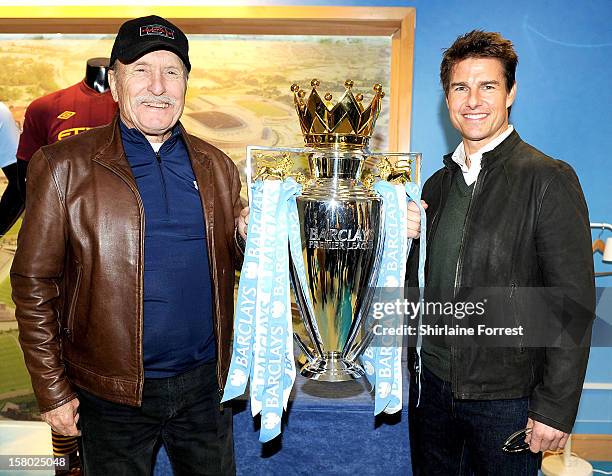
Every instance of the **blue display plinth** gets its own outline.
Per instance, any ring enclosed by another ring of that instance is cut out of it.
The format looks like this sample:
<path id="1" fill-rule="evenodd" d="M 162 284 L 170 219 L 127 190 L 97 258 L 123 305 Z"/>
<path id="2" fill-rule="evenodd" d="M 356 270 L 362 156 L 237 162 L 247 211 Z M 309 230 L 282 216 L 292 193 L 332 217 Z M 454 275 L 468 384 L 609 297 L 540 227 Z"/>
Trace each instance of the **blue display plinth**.
<path id="1" fill-rule="evenodd" d="M 404 408 L 401 414 L 373 417 L 374 403 L 372 395 L 367 391 L 365 379 L 350 382 L 332 383 L 311 381 L 298 376 L 292 393 L 281 436 L 270 443 L 262 444 L 258 441 L 259 417 L 253 419 L 247 400 L 233 401 L 234 415 L 234 436 L 237 471 L 238 475 L 264 475 L 268 476 L 311 475 L 411 475 L 408 436 L 407 407 L 407 383 L 404 377 Z M 155 476 L 172 475 L 167 458 L 162 448 L 157 460 Z"/>

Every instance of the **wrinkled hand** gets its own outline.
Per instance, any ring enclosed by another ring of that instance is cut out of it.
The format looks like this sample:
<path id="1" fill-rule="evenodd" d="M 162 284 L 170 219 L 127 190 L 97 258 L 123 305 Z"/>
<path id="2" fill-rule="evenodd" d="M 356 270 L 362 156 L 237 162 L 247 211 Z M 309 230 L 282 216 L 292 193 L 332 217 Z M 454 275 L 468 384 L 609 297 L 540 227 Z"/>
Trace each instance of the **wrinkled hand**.
<path id="1" fill-rule="evenodd" d="M 79 415 L 77 411 L 80 401 L 76 398 L 48 412 L 41 413 L 41 419 L 51 426 L 51 428 L 57 433 L 66 436 L 80 436 L 81 432 L 77 429 L 76 424 L 79 419 Z"/>
<path id="2" fill-rule="evenodd" d="M 249 214 L 249 207 L 246 207 L 242 209 L 238 218 L 238 231 L 242 237 L 242 238 L 246 240 Z"/>
<path id="3" fill-rule="evenodd" d="M 534 453 L 546 451 L 552 451 L 561 450 L 565 447 L 569 434 L 556 429 L 545 424 L 528 418 L 527 428 L 531 428 L 531 433 L 526 436 L 525 440 L 530 446 L 530 450 Z"/>
<path id="4" fill-rule="evenodd" d="M 420 213 L 418 207 L 414 201 L 410 201 L 407 206 L 408 234 L 408 238 L 416 239 L 420 237 Z M 425 210 L 428 206 L 427 203 L 421 200 L 421 204 Z"/>

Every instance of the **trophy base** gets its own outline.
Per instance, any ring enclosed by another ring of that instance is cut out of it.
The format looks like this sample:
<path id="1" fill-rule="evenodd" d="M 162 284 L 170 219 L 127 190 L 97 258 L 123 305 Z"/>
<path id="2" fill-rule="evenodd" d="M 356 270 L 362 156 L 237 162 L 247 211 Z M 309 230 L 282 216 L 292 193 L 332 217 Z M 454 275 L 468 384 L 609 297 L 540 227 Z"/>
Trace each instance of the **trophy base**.
<path id="1" fill-rule="evenodd" d="M 348 381 L 361 378 L 366 373 L 358 363 L 345 360 L 339 353 L 332 352 L 327 354 L 325 359 L 317 357 L 314 361 L 305 363 L 300 370 L 301 375 L 312 380 L 330 382 L 339 382 Z"/>

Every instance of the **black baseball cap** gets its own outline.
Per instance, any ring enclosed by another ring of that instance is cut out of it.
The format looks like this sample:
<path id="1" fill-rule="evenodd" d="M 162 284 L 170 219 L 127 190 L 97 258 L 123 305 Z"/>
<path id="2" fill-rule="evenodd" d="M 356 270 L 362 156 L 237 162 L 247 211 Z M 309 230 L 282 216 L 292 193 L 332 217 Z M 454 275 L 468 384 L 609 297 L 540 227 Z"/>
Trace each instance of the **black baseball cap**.
<path id="1" fill-rule="evenodd" d="M 187 38 L 181 30 L 169 21 L 156 15 L 152 15 L 127 21 L 121 25 L 114 42 L 110 58 L 110 68 L 118 58 L 122 63 L 128 64 L 148 53 L 159 50 L 171 51 L 179 56 L 189 72 L 191 67 L 188 55 L 189 46 Z"/>

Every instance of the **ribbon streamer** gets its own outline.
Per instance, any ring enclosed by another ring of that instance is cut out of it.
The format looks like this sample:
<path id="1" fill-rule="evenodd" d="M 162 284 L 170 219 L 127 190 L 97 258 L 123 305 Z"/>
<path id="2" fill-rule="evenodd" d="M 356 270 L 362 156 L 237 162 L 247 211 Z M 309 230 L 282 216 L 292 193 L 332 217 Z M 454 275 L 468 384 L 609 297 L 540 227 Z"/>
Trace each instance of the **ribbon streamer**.
<path id="1" fill-rule="evenodd" d="M 403 289 L 405 278 L 405 267 L 412 240 L 407 238 L 407 204 L 411 201 L 415 202 L 420 211 L 421 236 L 426 236 L 426 222 L 425 212 L 420 202 L 420 187 L 416 184 L 394 185 L 385 181 L 378 181 L 374 188 L 383 198 L 384 208 L 383 253 L 374 301 L 381 304 L 394 302 L 403 297 Z M 404 315 L 397 312 L 374 316 L 370 311 L 369 324 L 378 327 L 378 331 L 361 357 L 367 377 L 373 386 L 375 395 L 375 414 L 386 413 L 391 414 L 402 410 L 402 335 L 389 335 L 385 330 L 401 328 Z M 420 248 L 419 267 L 419 285 L 421 289 L 421 300 L 424 283 L 425 247 Z M 420 340 L 418 340 L 418 351 L 420 357 Z M 419 326 L 423 315 L 419 314 Z"/>
<path id="2" fill-rule="evenodd" d="M 289 269 L 288 246 L 290 222 L 288 215 L 290 206 L 295 207 L 295 198 L 302 189 L 292 178 L 282 182 L 274 180 L 255 183 L 252 188 L 252 200 L 245 252 L 237 300 L 232 357 L 222 402 L 230 400 L 245 393 L 247 383 L 250 379 L 250 400 L 253 417 L 261 412 L 260 442 L 269 441 L 280 434 L 282 414 L 287 404 L 296 373 L 293 351 L 291 312 L 289 289 Z"/>

